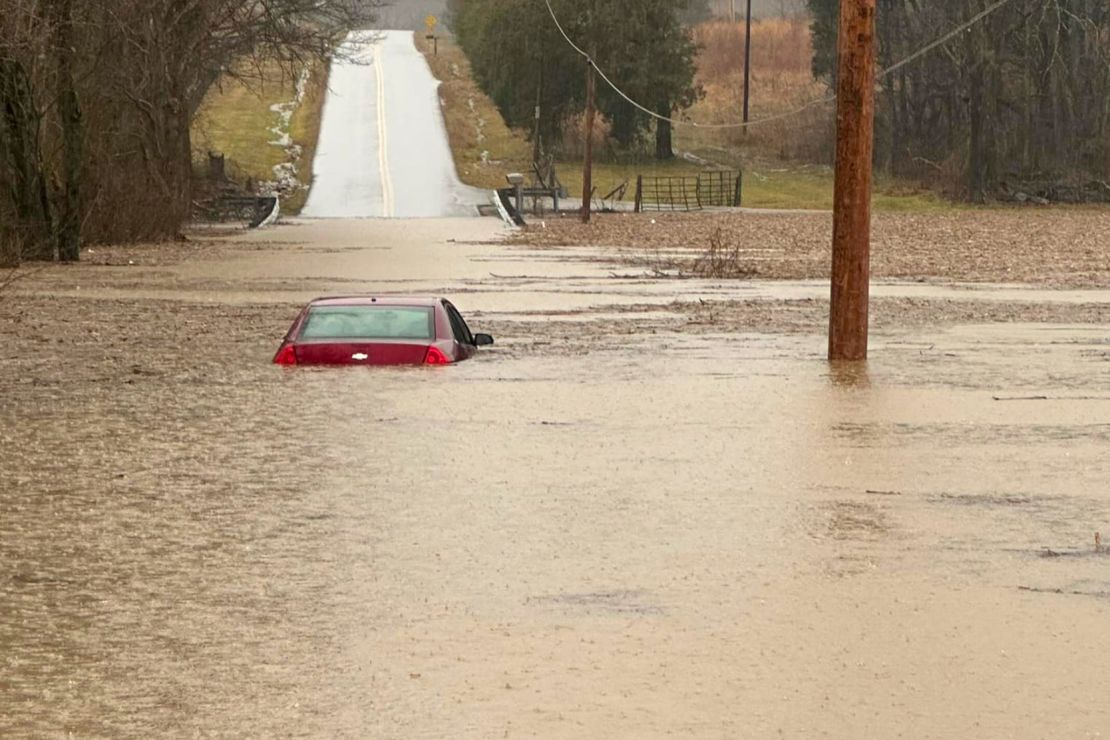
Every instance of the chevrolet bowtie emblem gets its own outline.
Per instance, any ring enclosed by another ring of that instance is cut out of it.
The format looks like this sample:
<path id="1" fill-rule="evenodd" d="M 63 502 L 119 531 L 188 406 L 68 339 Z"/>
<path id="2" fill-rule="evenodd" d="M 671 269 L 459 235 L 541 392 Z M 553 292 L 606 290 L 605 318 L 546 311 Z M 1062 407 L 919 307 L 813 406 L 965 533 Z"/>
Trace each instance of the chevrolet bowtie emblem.
<path id="1" fill-rule="evenodd" d="M 360 361 L 368 359 L 368 355 L 364 353 L 356 353 L 351 356 L 351 359 Z"/>

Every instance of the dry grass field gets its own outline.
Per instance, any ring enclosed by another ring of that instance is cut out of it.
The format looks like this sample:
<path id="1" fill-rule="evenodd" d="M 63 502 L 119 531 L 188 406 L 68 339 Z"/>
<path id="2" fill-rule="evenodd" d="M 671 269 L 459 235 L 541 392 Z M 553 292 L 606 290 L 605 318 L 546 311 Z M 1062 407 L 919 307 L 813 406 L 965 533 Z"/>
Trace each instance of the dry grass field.
<path id="1" fill-rule="evenodd" d="M 826 84 L 814 79 L 811 72 L 812 46 L 808 20 L 803 17 L 762 19 L 753 23 L 752 31 L 749 106 L 751 125 L 746 134 L 743 128 L 712 129 L 680 126 L 675 134 L 679 147 L 696 152 L 703 151 L 711 158 L 714 153 L 734 151 L 755 159 L 796 159 L 826 163 L 830 161 L 834 106 L 830 103 L 815 104 L 800 113 L 759 125 L 759 120 L 791 113 L 829 96 Z M 709 124 L 726 124 L 742 121 L 744 25 L 718 19 L 695 27 L 694 36 L 701 48 L 697 61 L 697 80 L 706 95 L 685 114 L 689 120 Z"/>

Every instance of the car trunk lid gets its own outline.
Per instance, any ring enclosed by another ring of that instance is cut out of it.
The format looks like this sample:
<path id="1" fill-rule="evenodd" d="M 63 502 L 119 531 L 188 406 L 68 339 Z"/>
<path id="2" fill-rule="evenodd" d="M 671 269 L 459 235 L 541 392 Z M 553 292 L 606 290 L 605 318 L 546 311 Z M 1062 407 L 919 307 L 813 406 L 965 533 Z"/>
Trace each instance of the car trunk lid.
<path id="1" fill-rule="evenodd" d="M 430 343 L 423 341 L 328 341 L 326 342 L 302 342 L 297 345 L 296 353 L 299 364 L 356 365 L 390 365 L 423 364 Z"/>

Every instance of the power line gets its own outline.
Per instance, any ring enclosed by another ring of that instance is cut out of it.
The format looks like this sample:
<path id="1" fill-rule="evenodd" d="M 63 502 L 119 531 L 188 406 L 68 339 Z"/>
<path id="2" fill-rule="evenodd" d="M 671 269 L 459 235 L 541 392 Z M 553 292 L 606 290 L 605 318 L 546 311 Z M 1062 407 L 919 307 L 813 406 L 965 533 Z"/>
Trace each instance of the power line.
<path id="1" fill-rule="evenodd" d="M 923 56 L 929 52 L 945 43 L 977 23 L 1009 2 L 1011 0 L 998 0 L 994 4 L 977 14 L 960 26 L 905 58 L 881 71 L 878 76 L 880 79 Z"/>
<path id="2" fill-rule="evenodd" d="M 549 0 L 544 0 L 550 15 L 557 29 L 569 46 L 586 60 L 606 84 L 623 99 L 652 118 L 679 126 L 683 125 L 704 129 L 731 129 L 748 127 L 772 122 L 795 116 L 813 107 L 836 101 L 836 93 L 810 101 L 799 107 L 785 112 L 751 121 L 713 124 L 671 118 L 657 113 L 644 106 L 629 96 L 614 83 L 595 62 L 590 55 L 573 42 L 560 23 Z M 877 79 L 881 79 L 912 62 L 960 34 L 1010 2 L 1012 0 L 995 0 L 997 1 L 956 28 L 905 58 L 880 71 L 877 75 Z"/>

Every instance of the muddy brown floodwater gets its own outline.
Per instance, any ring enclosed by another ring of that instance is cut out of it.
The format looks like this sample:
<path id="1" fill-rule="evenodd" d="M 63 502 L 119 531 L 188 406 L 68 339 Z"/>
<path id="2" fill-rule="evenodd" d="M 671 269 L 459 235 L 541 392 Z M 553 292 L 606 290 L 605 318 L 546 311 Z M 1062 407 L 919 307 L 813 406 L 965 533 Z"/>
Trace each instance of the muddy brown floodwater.
<path id="1" fill-rule="evenodd" d="M 588 251 L 505 247 L 492 220 L 303 223 L 169 251 L 96 250 L 81 267 L 48 269 L 12 284 L 0 300 L 0 731 L 3 737 L 371 737 L 375 738 L 1100 737 L 1109 732 L 1110 556 L 1094 551 L 1094 532 L 1110 541 L 1110 291 L 1060 294 L 1021 287 L 882 286 L 887 308 L 866 367 L 829 367 L 808 285 L 637 279 Z M 443 291 L 499 343 L 473 361 L 445 369 L 286 369 L 267 364 L 298 303 L 319 292 Z"/>

